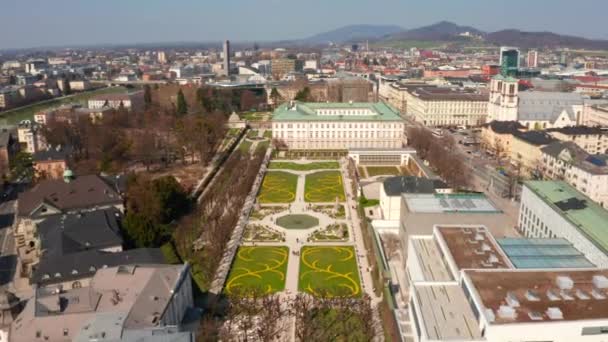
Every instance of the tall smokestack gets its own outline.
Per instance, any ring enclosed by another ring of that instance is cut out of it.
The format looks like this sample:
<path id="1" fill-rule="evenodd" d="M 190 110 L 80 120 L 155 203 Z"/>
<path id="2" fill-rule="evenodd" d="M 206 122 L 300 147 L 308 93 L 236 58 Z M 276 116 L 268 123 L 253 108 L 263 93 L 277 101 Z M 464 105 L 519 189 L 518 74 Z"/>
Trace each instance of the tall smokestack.
<path id="1" fill-rule="evenodd" d="M 230 43 L 227 39 L 224 43 L 223 47 L 224 61 L 224 65 L 223 71 L 226 76 L 230 76 Z"/>

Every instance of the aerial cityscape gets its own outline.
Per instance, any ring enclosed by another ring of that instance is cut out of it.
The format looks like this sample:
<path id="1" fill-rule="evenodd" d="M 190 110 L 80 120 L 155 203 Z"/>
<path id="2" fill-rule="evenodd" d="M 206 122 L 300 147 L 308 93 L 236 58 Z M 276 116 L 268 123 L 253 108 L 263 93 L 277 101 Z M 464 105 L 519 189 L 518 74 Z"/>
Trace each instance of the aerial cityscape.
<path id="1" fill-rule="evenodd" d="M 597 0 L 511 1 L 507 4 L 477 0 L 409 2 L 351 0 L 347 1 L 239 0 L 211 3 L 190 0 L 137 2 L 32 1 L 6 0 L 0 15 L 0 189 L 0 342 L 59 341 L 94 342 L 313 341 L 425 342 L 608 341 L 608 26 L 604 25 L 608 4 Z"/>

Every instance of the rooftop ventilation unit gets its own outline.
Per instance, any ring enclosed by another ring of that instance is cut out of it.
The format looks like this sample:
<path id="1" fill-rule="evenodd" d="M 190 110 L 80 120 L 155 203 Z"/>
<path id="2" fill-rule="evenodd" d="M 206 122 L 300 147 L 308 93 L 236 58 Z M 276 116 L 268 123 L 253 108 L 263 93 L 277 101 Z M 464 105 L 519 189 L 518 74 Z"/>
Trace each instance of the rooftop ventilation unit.
<path id="1" fill-rule="evenodd" d="M 481 249 L 485 252 L 488 252 L 492 250 L 490 246 L 486 243 L 482 243 Z"/>
<path id="2" fill-rule="evenodd" d="M 567 301 L 571 301 L 575 299 L 570 293 L 564 290 L 560 291 L 560 294 L 563 299 L 563 300 Z"/>
<path id="3" fill-rule="evenodd" d="M 499 308 L 498 312 L 497 312 L 499 317 L 505 319 L 516 319 L 517 315 L 517 314 L 514 308 L 509 306 L 501 305 Z"/>
<path id="4" fill-rule="evenodd" d="M 540 297 L 539 296 L 535 291 L 531 290 L 527 290 L 525 294 L 526 299 L 529 301 L 540 301 Z"/>
<path id="5" fill-rule="evenodd" d="M 520 305 L 519 300 L 518 300 L 516 295 L 512 292 L 508 292 L 506 297 L 505 299 L 507 304 L 511 307 L 519 307 Z"/>
<path id="6" fill-rule="evenodd" d="M 528 314 L 531 320 L 540 321 L 538 320 L 543 320 L 543 316 L 542 313 L 534 311 L 530 311 Z"/>
<path id="7" fill-rule="evenodd" d="M 570 277 L 566 276 L 558 276 L 556 279 L 556 284 L 560 290 L 569 290 L 573 288 L 574 287 L 574 283 L 572 279 Z"/>
<path id="8" fill-rule="evenodd" d="M 546 311 L 547 316 L 551 319 L 554 320 L 559 320 L 564 318 L 561 309 L 557 307 L 549 307 Z"/>
<path id="9" fill-rule="evenodd" d="M 591 296 L 592 294 L 593 298 L 600 300 L 606 299 L 606 297 L 601 291 L 596 288 L 595 288 L 591 291 Z"/>
<path id="10" fill-rule="evenodd" d="M 484 241 L 485 239 L 484 235 L 481 233 L 477 233 L 475 236 L 475 240 L 478 241 Z"/>
<path id="11" fill-rule="evenodd" d="M 580 289 L 576 289 L 575 292 L 575 296 L 580 299 L 583 300 L 589 300 L 590 298 L 590 296 L 582 290 Z"/>
<path id="12" fill-rule="evenodd" d="M 498 263 L 499 261 L 498 257 L 494 254 L 490 254 L 488 260 L 489 263 Z"/>
<path id="13" fill-rule="evenodd" d="M 595 275 L 594 277 L 593 275 L 592 281 L 595 287 L 599 289 L 604 289 L 608 288 L 608 279 L 606 276 L 602 275 Z"/>
<path id="14" fill-rule="evenodd" d="M 496 318 L 494 313 L 492 309 L 486 308 L 485 310 L 485 314 L 488 321 L 488 322 L 492 323 L 494 322 Z"/>
<path id="15" fill-rule="evenodd" d="M 562 298 L 552 290 L 548 289 L 546 293 L 547 296 L 550 301 L 558 301 Z"/>

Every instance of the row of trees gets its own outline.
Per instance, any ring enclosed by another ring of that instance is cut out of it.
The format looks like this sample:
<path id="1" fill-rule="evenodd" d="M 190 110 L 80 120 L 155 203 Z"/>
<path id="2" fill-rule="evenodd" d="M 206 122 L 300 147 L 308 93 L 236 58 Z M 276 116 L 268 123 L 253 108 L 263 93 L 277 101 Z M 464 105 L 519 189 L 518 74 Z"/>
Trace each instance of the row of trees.
<path id="1" fill-rule="evenodd" d="M 455 140 L 451 136 L 447 135 L 440 138 L 435 138 L 429 130 L 423 127 L 411 127 L 407 129 L 407 134 L 410 145 L 416 149 L 418 154 L 422 159 L 427 160 L 435 171 L 450 185 L 455 188 L 463 188 L 467 187 L 469 181 L 468 174 L 468 169 L 463 161 L 462 156 L 458 154 Z"/>
<path id="2" fill-rule="evenodd" d="M 205 191 L 196 212 L 184 218 L 180 224 L 175 234 L 175 243 L 178 250 L 183 259 L 191 261 L 195 268 L 194 275 L 200 287 L 204 290 L 208 287 L 219 265 L 248 194 L 259 171 L 260 166 L 263 160 L 265 150 L 256 150 L 253 155 L 236 150 L 225 163 L 221 172 L 214 181 Z M 196 240 L 202 241 L 202 250 L 194 250 L 193 245 Z"/>
<path id="3" fill-rule="evenodd" d="M 371 301 L 367 295 L 361 298 L 339 297 L 331 297 L 327 296 L 315 297 L 301 293 L 292 298 L 286 298 L 278 294 L 268 295 L 262 295 L 249 293 L 245 296 L 239 294 L 230 296 L 219 311 L 215 309 L 201 321 L 199 341 L 279 341 L 285 339 L 290 332 L 291 324 L 295 318 L 295 336 L 297 341 L 311 341 L 315 342 L 334 341 L 372 341 L 376 336 L 377 329 L 373 315 Z"/>

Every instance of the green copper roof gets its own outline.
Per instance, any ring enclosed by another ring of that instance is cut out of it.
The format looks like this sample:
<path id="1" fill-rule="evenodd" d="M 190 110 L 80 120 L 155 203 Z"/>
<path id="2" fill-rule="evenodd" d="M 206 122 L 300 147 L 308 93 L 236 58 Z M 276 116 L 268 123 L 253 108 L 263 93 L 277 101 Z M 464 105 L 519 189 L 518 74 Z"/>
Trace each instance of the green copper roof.
<path id="1" fill-rule="evenodd" d="M 403 121 L 398 112 L 390 106 L 384 102 L 372 103 L 314 103 L 294 102 L 293 108 L 287 103 L 280 106 L 274 111 L 272 121 L 318 121 L 371 122 L 377 121 L 381 122 L 390 121 L 399 122 Z M 373 115 L 318 115 L 316 111 L 325 109 L 329 110 L 334 109 L 343 110 L 354 109 L 367 109 L 374 113 Z"/>
<path id="2" fill-rule="evenodd" d="M 587 197 L 568 184 L 562 181 L 529 181 L 524 184 L 541 198 L 557 212 L 579 229 L 585 235 L 599 248 L 608 254 L 608 211 L 604 209 Z M 583 208 L 573 208 L 563 210 L 556 204 L 568 200 L 584 200 L 585 204 Z"/>

